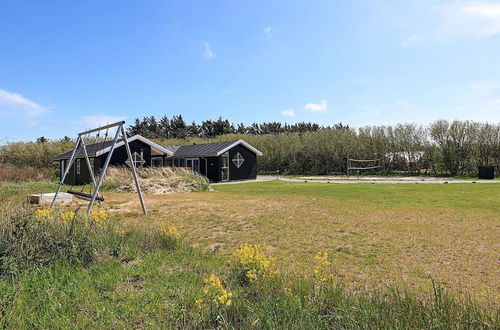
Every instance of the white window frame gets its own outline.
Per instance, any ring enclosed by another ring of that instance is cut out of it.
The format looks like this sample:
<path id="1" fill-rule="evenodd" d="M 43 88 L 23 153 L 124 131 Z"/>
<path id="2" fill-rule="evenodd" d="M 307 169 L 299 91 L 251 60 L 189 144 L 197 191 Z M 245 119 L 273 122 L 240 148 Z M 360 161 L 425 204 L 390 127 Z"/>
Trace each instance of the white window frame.
<path id="1" fill-rule="evenodd" d="M 128 158 L 125 162 L 127 165 L 127 166 L 131 167 L 131 162 L 133 162 L 135 166 L 135 168 L 142 168 L 142 166 L 146 163 L 143 156 L 143 152 L 142 150 L 140 154 L 136 151 L 134 152 L 133 152 L 131 156 L 132 156 L 133 160 L 129 160 Z"/>
<path id="2" fill-rule="evenodd" d="M 238 152 L 233 158 L 232 161 L 235 166 L 239 169 L 244 162 L 245 160 L 242 155 Z"/>
<path id="3" fill-rule="evenodd" d="M 151 167 L 163 167 L 164 165 L 163 157 L 151 157 Z M 154 165 L 154 161 L 156 160 L 160 160 L 160 165 L 158 166 Z"/>
<path id="4" fill-rule="evenodd" d="M 221 155 L 221 167 L 220 165 L 221 173 L 221 181 L 229 181 L 230 175 L 229 166 L 230 162 L 229 157 L 229 153 L 227 152 Z M 227 169 L 227 177 L 225 180 L 223 174 L 225 169 L 226 171 Z M 227 158 L 227 167 L 223 166 L 224 164 L 224 158 Z"/>
<path id="5" fill-rule="evenodd" d="M 76 162 L 76 174 L 79 175 L 81 174 L 81 159 L 77 159 Z"/>
<path id="6" fill-rule="evenodd" d="M 186 158 L 186 162 L 185 166 L 191 168 L 193 171 L 200 172 L 200 162 L 199 158 L 195 158 L 197 157 L 193 158 Z M 197 169 L 194 168 L 194 164 L 195 160 L 198 164 Z M 188 161 L 191 161 L 191 166 L 187 166 Z"/>

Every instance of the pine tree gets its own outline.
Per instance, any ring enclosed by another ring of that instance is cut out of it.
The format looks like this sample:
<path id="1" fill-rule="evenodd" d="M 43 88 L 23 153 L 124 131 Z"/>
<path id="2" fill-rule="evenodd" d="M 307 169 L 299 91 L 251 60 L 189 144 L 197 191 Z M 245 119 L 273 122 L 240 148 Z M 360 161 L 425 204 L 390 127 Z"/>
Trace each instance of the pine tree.
<path id="1" fill-rule="evenodd" d="M 172 138 L 186 138 L 187 134 L 187 126 L 183 118 L 182 119 L 182 115 L 177 115 L 179 116 L 173 116 L 170 122 L 171 129 L 172 133 Z"/>
<path id="2" fill-rule="evenodd" d="M 159 125 L 161 136 L 162 137 L 167 139 L 171 137 L 171 129 L 170 122 L 167 116 L 165 115 L 164 114 L 160 120 Z"/>

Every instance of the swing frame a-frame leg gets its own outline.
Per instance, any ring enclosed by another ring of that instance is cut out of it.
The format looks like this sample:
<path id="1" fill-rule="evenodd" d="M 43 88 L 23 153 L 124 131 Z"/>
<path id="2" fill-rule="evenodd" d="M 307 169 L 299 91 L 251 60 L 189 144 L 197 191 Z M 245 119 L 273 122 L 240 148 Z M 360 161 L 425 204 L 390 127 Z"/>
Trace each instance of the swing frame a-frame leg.
<path id="1" fill-rule="evenodd" d="M 58 195 L 63 185 L 67 175 L 76 158 L 76 153 L 79 148 L 81 142 L 84 152 L 84 154 L 89 171 L 91 175 L 94 186 L 94 190 L 86 212 L 87 215 L 90 215 L 101 185 L 105 176 L 114 150 L 118 139 L 121 135 L 125 146 L 128 157 L 130 160 L 130 165 L 141 205 L 143 213 L 147 215 L 147 210 L 145 205 L 136 170 L 135 164 L 132 160 L 132 156 L 126 133 L 124 127 L 125 121 L 121 121 L 94 129 L 79 133 L 75 146 L 71 155 L 70 160 L 66 167 L 53 199 L 51 206 L 53 209 Z M 116 132 L 102 170 L 96 183 L 93 171 L 90 165 L 90 160 L 83 140 L 83 136 L 100 130 L 112 128 L 113 127 L 117 127 Z"/>

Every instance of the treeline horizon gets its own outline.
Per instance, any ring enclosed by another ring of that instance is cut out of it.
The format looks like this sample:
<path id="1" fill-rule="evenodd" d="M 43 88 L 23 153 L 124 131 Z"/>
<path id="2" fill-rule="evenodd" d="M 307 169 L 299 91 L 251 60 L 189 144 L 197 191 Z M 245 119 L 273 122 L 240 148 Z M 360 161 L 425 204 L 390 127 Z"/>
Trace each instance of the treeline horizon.
<path id="1" fill-rule="evenodd" d="M 258 172 L 263 173 L 276 172 L 294 174 L 345 174 L 347 170 L 347 158 L 362 159 L 380 159 L 382 166 L 378 171 L 361 171 L 367 174 L 377 173 L 386 174 L 395 173 L 445 175 L 477 175 L 477 166 L 495 166 L 496 173 L 500 174 L 500 124 L 496 124 L 470 121 L 457 121 L 438 120 L 428 125 L 406 124 L 385 125 L 354 128 L 340 123 L 332 126 L 324 126 L 313 123 L 284 124 L 273 122 L 248 125 L 233 125 L 226 119 L 202 121 L 201 125 L 186 124 L 180 115 L 169 119 L 164 116 L 159 122 L 152 116 L 137 121 L 126 129 L 129 135 L 139 134 L 165 145 L 179 145 L 197 143 L 215 142 L 244 139 L 265 154 L 258 159 Z M 75 142 L 69 137 L 51 141 L 41 136 L 36 142 L 12 142 L 0 147 L 0 162 L 21 166 L 30 166 L 40 168 L 52 168 L 55 155 L 71 150 Z"/>
<path id="2" fill-rule="evenodd" d="M 167 115 L 163 115 L 158 121 L 155 116 L 147 116 L 142 119 L 136 118 L 133 124 L 127 128 L 127 134 L 132 135 L 138 134 L 151 139 L 159 138 L 174 139 L 180 139 L 192 137 L 211 138 L 223 135 L 231 134 L 254 135 L 259 135 L 285 133 L 300 133 L 313 132 L 321 130 L 347 130 L 350 126 L 339 123 L 329 126 L 322 125 L 311 122 L 301 122 L 293 124 L 283 123 L 275 121 L 259 123 L 255 122 L 247 126 L 243 123 L 236 124 L 220 117 L 216 120 L 209 119 L 203 121 L 198 125 L 195 120 L 189 124 L 185 122 L 181 114 L 172 116 L 170 120 Z"/>

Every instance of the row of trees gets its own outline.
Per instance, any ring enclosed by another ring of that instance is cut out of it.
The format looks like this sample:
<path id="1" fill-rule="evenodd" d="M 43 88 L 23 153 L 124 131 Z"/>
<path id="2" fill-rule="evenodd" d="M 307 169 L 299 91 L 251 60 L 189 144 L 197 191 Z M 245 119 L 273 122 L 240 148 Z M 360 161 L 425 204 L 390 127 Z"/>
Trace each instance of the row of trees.
<path id="1" fill-rule="evenodd" d="M 500 175 L 500 125 L 468 121 L 437 121 L 428 126 L 409 124 L 399 124 L 391 126 L 368 126 L 357 129 L 350 128 L 340 124 L 332 127 L 324 127 L 314 124 L 278 125 L 274 123 L 254 124 L 245 128 L 244 133 L 233 130 L 234 126 L 226 120 L 204 121 L 198 128 L 198 134 L 193 135 L 172 133 L 178 129 L 178 116 L 174 116 L 169 122 L 170 127 L 176 127 L 165 131 L 156 131 L 157 125 L 149 126 L 143 124 L 155 121 L 147 120 L 138 121 L 129 128 L 129 134 L 140 134 L 166 145 L 176 145 L 236 140 L 242 138 L 263 152 L 264 156 L 258 159 L 259 172 L 274 172 L 278 170 L 283 173 L 302 174 L 321 174 L 346 173 L 347 158 L 362 159 L 380 159 L 384 167 L 380 170 L 388 173 L 402 171 L 411 174 L 423 172 L 436 175 L 454 175 L 477 174 L 477 165 L 493 165 Z M 34 142 L 22 142 L 8 143 L 0 147 L 0 161 L 20 166 L 45 167 L 53 167 L 53 159 L 57 154 L 70 150 L 75 142 L 65 137 L 57 141 L 49 141 L 43 137 Z"/>
<path id="2" fill-rule="evenodd" d="M 356 159 L 380 159 L 383 166 L 379 171 L 389 173 L 398 171 L 410 174 L 423 173 L 437 175 L 477 175 L 477 166 L 495 166 L 498 174 L 500 171 L 500 125 L 468 121 L 453 121 L 439 120 L 427 126 L 412 124 L 400 124 L 389 126 L 368 126 L 357 129 L 345 127 L 321 127 L 314 131 L 298 132 L 286 132 L 275 134 L 237 134 L 219 135 L 209 141 L 227 141 L 242 138 L 262 151 L 265 155 L 258 160 L 259 172 L 274 172 L 278 170 L 283 173 L 310 174 L 347 173 L 347 158 Z M 162 144 L 173 145 L 208 142 L 199 136 L 185 139 L 156 139 Z"/>
<path id="3" fill-rule="evenodd" d="M 320 131 L 318 130 L 342 129 L 346 130 L 350 128 L 341 123 L 330 126 L 321 126 L 315 123 L 307 122 L 302 122 L 294 124 L 275 122 L 254 123 L 248 126 L 241 123 L 236 125 L 221 117 L 216 120 L 205 120 L 199 125 L 194 121 L 190 124 L 186 123 L 181 115 L 174 116 L 170 119 L 165 115 L 158 120 L 154 116 L 144 117 L 141 121 L 138 117 L 135 121 L 127 130 L 128 134 L 132 135 L 139 134 L 147 138 L 182 139 L 191 137 L 212 138 L 219 136 L 228 134 L 257 135 L 285 133 L 298 132 L 302 133 Z"/>

